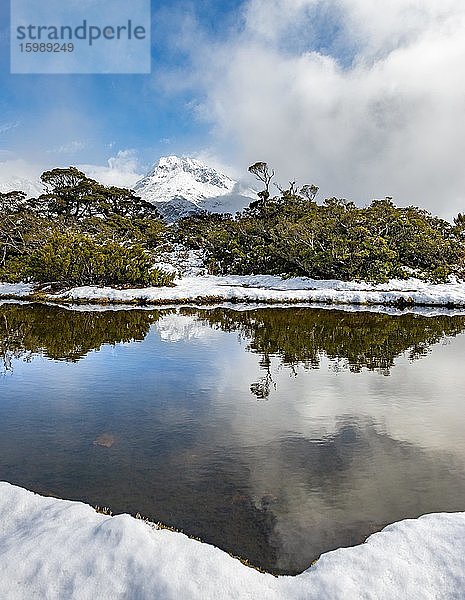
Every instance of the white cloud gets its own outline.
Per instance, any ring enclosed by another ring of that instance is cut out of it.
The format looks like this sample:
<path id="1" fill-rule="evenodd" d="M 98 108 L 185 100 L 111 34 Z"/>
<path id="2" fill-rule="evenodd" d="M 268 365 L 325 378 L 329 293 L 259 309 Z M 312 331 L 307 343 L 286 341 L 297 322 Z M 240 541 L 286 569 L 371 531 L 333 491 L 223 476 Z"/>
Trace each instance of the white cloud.
<path id="1" fill-rule="evenodd" d="M 457 0 L 397 0 L 381 4 L 366 0 L 249 0 L 244 11 L 243 30 L 212 48 L 199 47 L 194 58 L 198 68 L 198 82 L 206 96 L 201 114 L 211 120 L 222 154 L 230 158 L 233 145 L 236 163 L 243 169 L 256 160 L 266 160 L 274 166 L 283 182 L 296 178 L 302 183 L 318 183 L 324 196 L 348 197 L 362 204 L 375 197 L 393 196 L 399 204 L 418 204 L 449 218 L 465 207 L 465 170 L 462 165 L 465 147 L 465 4 Z"/>
<path id="2" fill-rule="evenodd" d="M 110 169 L 119 171 L 123 173 L 136 173 L 140 167 L 139 161 L 137 153 L 134 149 L 127 149 L 118 151 L 117 155 L 108 159 L 108 164 Z"/>
<path id="3" fill-rule="evenodd" d="M 0 135 L 2 135 L 9 132 L 9 131 L 13 130 L 19 126 L 19 122 L 6 122 L 4 123 L 0 123 Z"/>
<path id="4" fill-rule="evenodd" d="M 76 165 L 88 176 L 106 185 L 132 188 L 137 181 L 143 177 L 137 154 L 134 149 L 119 150 L 115 157 L 108 158 L 108 166 L 90 165 Z"/>

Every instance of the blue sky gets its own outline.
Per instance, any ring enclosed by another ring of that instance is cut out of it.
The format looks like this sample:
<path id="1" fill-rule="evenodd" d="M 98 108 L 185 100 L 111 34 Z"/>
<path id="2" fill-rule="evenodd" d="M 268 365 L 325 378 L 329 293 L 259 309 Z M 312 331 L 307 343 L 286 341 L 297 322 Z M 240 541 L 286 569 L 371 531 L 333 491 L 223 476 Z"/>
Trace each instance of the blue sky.
<path id="1" fill-rule="evenodd" d="M 0 181 L 13 172 L 19 176 L 36 176 L 40 169 L 69 164 L 84 165 L 94 177 L 111 167 L 111 174 L 141 174 L 163 154 L 193 155 L 237 178 L 243 176 L 252 162 L 265 159 L 276 170 L 279 182 L 317 183 L 321 198 L 333 196 L 348 198 L 362 205 L 374 198 L 392 196 L 399 205 L 417 204 L 448 219 L 465 210 L 465 69 L 465 5 L 462 0 L 393 0 L 383 4 L 367 0 L 152 0 L 152 75 L 101 75 L 63 76 L 9 75 L 8 48 L 9 22 L 8 1 L 0 5 Z"/>
<path id="2" fill-rule="evenodd" d="M 80 162 L 103 162 L 120 149 L 136 148 L 144 161 L 152 162 L 160 154 L 193 152 L 203 145 L 208 137 L 208 125 L 196 117 L 192 109 L 196 100 L 195 90 L 167 90 L 158 80 L 187 67 L 189 60 L 188 54 L 178 47 L 178 33 L 185 20 L 192 21 L 213 39 L 239 20 L 241 2 L 236 0 L 204 0 L 196 1 L 152 1 L 152 57 L 153 73 L 149 75 L 9 75 L 9 3 L 2 3 L 0 7 L 1 36 L 0 71 L 0 100 L 1 122 L 0 149 L 33 160 L 44 152 L 56 157 L 57 161 L 69 159 Z"/>

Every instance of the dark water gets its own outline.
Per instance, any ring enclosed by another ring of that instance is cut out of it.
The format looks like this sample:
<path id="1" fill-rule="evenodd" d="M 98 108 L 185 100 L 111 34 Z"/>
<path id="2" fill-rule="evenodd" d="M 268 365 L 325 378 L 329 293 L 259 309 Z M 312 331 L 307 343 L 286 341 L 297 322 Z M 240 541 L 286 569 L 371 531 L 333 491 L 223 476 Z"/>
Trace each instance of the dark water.
<path id="1" fill-rule="evenodd" d="M 392 316 L 372 313 L 312 309 L 204 310 L 126 311 L 76 312 L 55 307 L 3 304 L 0 313 L 0 478 L 36 491 L 144 515 L 176 527 L 271 571 L 293 573 L 303 570 L 324 551 L 357 543 L 389 523 L 433 511 L 465 511 L 465 317 Z"/>

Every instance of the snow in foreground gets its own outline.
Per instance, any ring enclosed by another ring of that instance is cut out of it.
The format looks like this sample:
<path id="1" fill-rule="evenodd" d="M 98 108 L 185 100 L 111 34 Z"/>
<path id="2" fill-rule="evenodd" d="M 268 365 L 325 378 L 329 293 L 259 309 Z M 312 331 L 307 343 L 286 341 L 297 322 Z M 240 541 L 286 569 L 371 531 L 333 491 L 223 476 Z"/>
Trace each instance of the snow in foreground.
<path id="1" fill-rule="evenodd" d="M 465 306 L 465 283 L 431 284 L 415 279 L 403 280 L 393 280 L 386 284 L 374 285 L 363 282 L 346 282 L 334 280 L 317 280 L 306 278 L 297 278 L 283 279 L 279 277 L 266 275 L 248 276 L 230 276 L 218 277 L 206 275 L 181 277 L 173 287 L 167 287 L 123 290 L 106 287 L 95 287 L 91 286 L 75 288 L 55 295 L 49 295 L 49 299 L 73 301 L 93 301 L 121 303 L 139 301 L 150 303 L 191 302 L 233 302 L 320 303 L 371 305 L 394 305 L 399 304 L 433 306 Z M 22 284 L 0 284 L 0 297 L 10 295 L 24 298 L 33 293 L 32 287 Z"/>
<path id="2" fill-rule="evenodd" d="M 362 545 L 325 554 L 313 567 L 296 577 L 274 577 L 247 567 L 221 550 L 188 538 L 182 534 L 160 529 L 126 515 L 110 517 L 96 513 L 91 507 L 81 503 L 42 497 L 7 483 L 0 483 L 0 597 L 11 600 L 36 598 L 59 599 L 111 599 L 204 600 L 345 599 L 448 599 L 465 597 L 465 513 L 430 515 L 397 523 L 372 536 Z"/>

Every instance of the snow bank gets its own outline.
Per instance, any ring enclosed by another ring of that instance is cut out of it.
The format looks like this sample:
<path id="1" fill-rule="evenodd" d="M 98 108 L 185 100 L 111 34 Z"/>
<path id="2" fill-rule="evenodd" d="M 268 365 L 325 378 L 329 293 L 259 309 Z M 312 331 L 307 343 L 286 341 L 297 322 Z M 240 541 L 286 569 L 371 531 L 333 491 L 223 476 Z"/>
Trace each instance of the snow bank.
<path id="1" fill-rule="evenodd" d="M 3 298 L 11 296 L 18 297 L 26 297 L 33 293 L 33 287 L 28 284 L 20 283 L 16 284 L 0 283 L 0 298 L 4 297 Z"/>
<path id="2" fill-rule="evenodd" d="M 238 302 L 277 302 L 281 303 L 302 302 L 391 305 L 400 303 L 435 306 L 465 306 L 465 283 L 452 283 L 440 285 L 430 284 L 414 279 L 404 281 L 394 280 L 387 284 L 373 285 L 362 282 L 325 281 L 306 278 L 283 279 L 279 277 L 259 275 L 257 276 L 232 276 L 218 277 L 212 276 L 184 277 L 176 282 L 176 287 L 170 287 L 121 290 L 110 288 L 87 287 L 75 288 L 58 295 L 58 298 L 70 300 L 104 300 L 116 302 L 142 301 L 159 303 L 180 301 L 191 302 L 204 302 L 208 300 Z"/>
<path id="3" fill-rule="evenodd" d="M 416 279 L 402 280 L 393 280 L 386 284 L 373 285 L 365 282 L 346 282 L 334 280 L 316 280 L 308 278 L 297 278 L 285 279 L 275 276 L 262 275 L 252 276 L 232 276 L 218 277 L 205 275 L 203 276 L 186 276 L 179 279 L 174 287 L 168 287 L 120 290 L 108 287 L 97 287 L 91 286 L 74 288 L 58 294 L 48 294 L 50 300 L 126 303 L 135 302 L 143 302 L 156 304 L 181 303 L 233 302 L 238 303 L 313 303 L 368 305 L 407 305 L 465 307 L 465 283 L 454 282 L 440 285 L 430 284 Z M 12 285 L 0 284 L 0 297 L 15 294 L 20 298 L 32 293 L 32 289 L 24 284 Z"/>
<path id="4" fill-rule="evenodd" d="M 397 523 L 370 537 L 365 544 L 352 548 L 336 550 L 322 556 L 315 566 L 296 577 L 274 577 L 247 567 L 221 550 L 188 538 L 182 534 L 160 529 L 126 515 L 111 517 L 98 514 L 86 504 L 42 497 L 7 483 L 0 483 L 0 597 L 11 600 L 28 598 L 81 599 L 109 598 L 113 599 L 202 600 L 333 600 L 370 599 L 397 600 L 405 598 L 444 599 L 465 598 L 465 513 L 430 515 Z"/>

